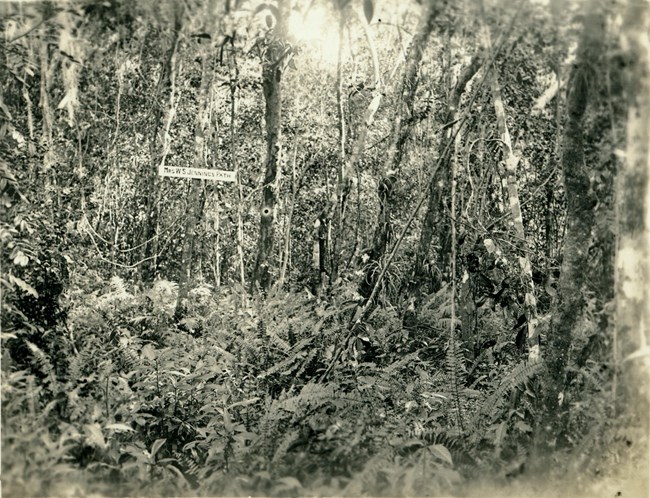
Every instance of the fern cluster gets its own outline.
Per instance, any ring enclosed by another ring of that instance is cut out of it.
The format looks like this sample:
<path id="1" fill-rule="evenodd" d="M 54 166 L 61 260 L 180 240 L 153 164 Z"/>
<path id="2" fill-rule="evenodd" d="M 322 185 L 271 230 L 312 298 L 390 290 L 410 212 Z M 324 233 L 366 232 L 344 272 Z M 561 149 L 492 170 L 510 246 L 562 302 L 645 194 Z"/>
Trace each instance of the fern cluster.
<path id="1" fill-rule="evenodd" d="M 382 493 L 439 493 L 459 479 L 457 467 L 473 460 L 481 438 L 472 438 L 473 432 L 494 436 L 495 445 L 510 449 L 507 427 L 500 431 L 493 425 L 501 419 L 507 396 L 535 375 L 537 366 L 524 364 L 478 393 L 468 387 L 467 359 L 459 342 L 437 334 L 448 318 L 448 295 L 444 292 L 428 297 L 424 316 L 439 320 L 431 326 L 405 329 L 397 312 L 377 311 L 351 334 L 349 325 L 355 304 L 318 302 L 309 296 L 272 292 L 264 299 L 254 299 L 235 288 L 215 296 L 205 289 L 191 294 L 182 322 L 175 323 L 169 302 L 176 284 L 160 281 L 147 291 L 132 290 L 119 278 L 88 295 L 74 297 L 67 325 L 71 337 L 61 374 L 53 358 L 35 344 L 28 344 L 33 373 L 17 373 L 2 395 L 11 415 L 2 439 L 17 456 L 12 460 L 27 465 L 33 451 L 19 437 L 20 417 L 51 419 L 56 410 L 57 422 L 44 425 L 36 434 L 65 442 L 56 461 L 78 475 L 83 467 L 88 485 L 99 490 L 112 479 L 124 482 L 123 493 L 136 493 L 154 480 L 159 491 L 173 494 L 301 493 L 310 488 L 327 494 Z M 525 421 L 512 421 L 512 426 L 525 430 Z M 19 467 L 7 467 L 11 476 Z M 431 357 L 430 348 L 441 352 Z"/>

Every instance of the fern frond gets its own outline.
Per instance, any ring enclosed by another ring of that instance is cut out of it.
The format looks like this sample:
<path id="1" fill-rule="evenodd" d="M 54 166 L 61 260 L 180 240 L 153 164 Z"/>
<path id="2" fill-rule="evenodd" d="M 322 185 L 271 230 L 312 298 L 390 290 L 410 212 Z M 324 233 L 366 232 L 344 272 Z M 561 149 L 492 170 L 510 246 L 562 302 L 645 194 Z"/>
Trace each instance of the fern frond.
<path id="1" fill-rule="evenodd" d="M 51 388 L 55 388 L 56 384 L 55 370 L 48 355 L 37 346 L 29 341 L 25 341 L 32 354 L 32 360 L 34 365 L 39 369 L 41 373 L 45 375 Z"/>
<path id="2" fill-rule="evenodd" d="M 257 324 L 256 329 L 256 334 L 257 338 L 261 340 L 265 340 L 266 338 L 266 325 L 262 319 L 260 319 Z"/>
<path id="3" fill-rule="evenodd" d="M 328 384 L 317 384 L 313 382 L 309 382 L 303 386 L 302 390 L 297 396 L 291 397 L 281 402 L 279 407 L 284 410 L 294 413 L 302 412 L 303 414 L 308 409 L 314 410 L 330 402 L 334 397 L 334 388 Z"/>
<path id="4" fill-rule="evenodd" d="M 251 364 L 257 364 L 258 366 L 262 366 L 259 362 L 261 358 L 265 356 L 264 348 L 257 344 L 258 341 L 251 340 L 249 341 L 241 339 L 236 340 L 239 346 L 239 351 L 241 351 L 243 360 Z"/>
<path id="5" fill-rule="evenodd" d="M 188 295 L 193 298 L 200 302 L 205 302 L 211 297 L 212 293 L 212 286 L 206 284 L 202 284 L 192 289 L 188 293 Z"/>
<path id="6" fill-rule="evenodd" d="M 516 365 L 514 369 L 506 376 L 502 380 L 495 390 L 485 401 L 482 405 L 479 411 L 479 415 L 488 415 L 491 420 L 497 415 L 506 395 L 510 393 L 515 389 L 522 388 L 527 382 L 541 371 L 542 367 L 542 362 L 538 360 L 532 361 L 525 360 Z"/>
<path id="7" fill-rule="evenodd" d="M 272 461 L 274 463 L 280 462 L 286 455 L 289 449 L 294 442 L 297 441 L 300 436 L 300 429 L 292 429 L 285 434 L 278 445 L 276 450 L 273 456 Z"/>
<path id="8" fill-rule="evenodd" d="M 289 375 L 295 369 L 300 367 L 301 363 L 300 362 L 304 357 L 304 351 L 298 351 L 281 361 L 276 363 L 261 374 L 260 373 L 260 378 L 264 378 L 275 373 L 281 372 L 284 375 Z"/>
<path id="9" fill-rule="evenodd" d="M 387 367 L 382 368 L 382 372 L 386 374 L 392 374 L 397 372 L 401 369 L 408 364 L 415 362 L 419 362 L 418 352 L 413 352 L 386 366 Z"/>
<path id="10" fill-rule="evenodd" d="M 464 430 L 462 402 L 461 396 L 465 382 L 465 370 L 464 363 L 465 359 L 459 344 L 452 336 L 448 343 L 446 359 L 446 365 L 453 408 L 456 414 L 456 418 L 459 429 L 463 432 Z"/>
<path id="11" fill-rule="evenodd" d="M 292 396 L 285 396 L 272 402 L 260 422 L 261 427 L 267 424 L 271 425 L 287 417 L 287 413 L 293 414 L 295 418 L 301 418 L 308 410 L 312 411 L 319 408 L 335 399 L 335 391 L 334 386 L 327 384 L 318 384 L 314 382 L 309 382 L 303 386 L 299 394 Z"/>
<path id="12" fill-rule="evenodd" d="M 89 334 L 84 337 L 83 345 L 79 347 L 79 352 L 71 358 L 68 364 L 67 377 L 67 383 L 70 387 L 76 385 L 80 380 L 85 378 L 96 371 L 95 367 L 105 356 L 99 353 L 105 349 L 100 340 L 95 335 Z"/>
<path id="13" fill-rule="evenodd" d="M 506 437 L 507 433 L 508 421 L 504 420 L 497 425 L 495 432 L 494 441 L 494 445 L 496 449 L 500 449 L 502 447 Z"/>
<path id="14" fill-rule="evenodd" d="M 174 452 L 176 459 L 184 474 L 189 476 L 196 477 L 201 469 L 201 467 L 194 457 L 177 451 L 178 452 Z"/>
<path id="15" fill-rule="evenodd" d="M 312 349 L 307 355 L 302 363 L 302 364 L 299 370 L 295 373 L 295 377 L 298 378 L 304 373 L 307 368 L 311 363 L 316 356 L 318 352 L 316 349 Z"/>
<path id="16" fill-rule="evenodd" d="M 448 288 L 448 286 L 446 283 L 441 289 L 434 293 L 427 296 L 423 301 L 421 308 L 429 310 L 434 309 L 445 308 L 451 305 L 451 295 Z"/>
<path id="17" fill-rule="evenodd" d="M 313 337 L 307 337 L 295 343 L 291 348 L 291 350 L 296 351 L 297 351 L 302 349 L 313 341 Z"/>
<path id="18" fill-rule="evenodd" d="M 121 296 L 127 294 L 126 285 L 124 281 L 120 276 L 114 276 L 110 278 L 109 284 L 110 292 L 117 296 Z"/>
<path id="19" fill-rule="evenodd" d="M 147 294 L 152 301 L 154 311 L 164 313 L 168 315 L 172 314 L 175 310 L 178 293 L 178 284 L 174 282 L 162 279 L 156 281 L 151 289 Z"/>
<path id="20" fill-rule="evenodd" d="M 461 440 L 447 433 L 439 431 L 435 429 L 426 429 L 420 433 L 419 438 L 424 441 L 429 445 L 436 444 L 442 445 L 451 450 L 452 449 L 460 450 L 463 446 Z"/>
<path id="21" fill-rule="evenodd" d="M 269 338 L 271 343 L 281 351 L 286 352 L 290 350 L 292 346 L 288 342 L 281 338 L 274 331 L 269 333 Z"/>
<path id="22" fill-rule="evenodd" d="M 68 365 L 68 377 L 71 381 L 76 382 L 83 377 L 83 368 L 85 364 L 86 360 L 85 354 L 86 348 L 82 348 L 79 352 L 79 354 L 73 356 L 70 361 Z"/>
<path id="23" fill-rule="evenodd" d="M 140 358 L 136 352 L 131 347 L 127 346 L 121 345 L 119 352 L 121 353 L 119 358 L 121 370 L 128 373 L 133 371 L 137 369 L 142 363 Z"/>

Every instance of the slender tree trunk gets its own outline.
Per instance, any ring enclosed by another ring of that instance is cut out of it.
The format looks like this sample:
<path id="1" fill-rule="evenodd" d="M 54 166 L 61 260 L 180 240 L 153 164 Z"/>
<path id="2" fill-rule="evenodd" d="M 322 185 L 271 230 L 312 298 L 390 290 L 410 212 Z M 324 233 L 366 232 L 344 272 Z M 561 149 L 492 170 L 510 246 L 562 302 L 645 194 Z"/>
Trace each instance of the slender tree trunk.
<path id="1" fill-rule="evenodd" d="M 222 282 L 221 268 L 222 260 L 221 248 L 220 227 L 221 223 L 220 220 L 221 217 L 217 205 L 214 227 L 215 233 L 216 233 L 214 249 L 214 278 L 216 287 L 220 287 Z"/>
<path id="2" fill-rule="evenodd" d="M 325 251 L 325 257 L 321 258 L 319 253 L 319 262 L 323 264 L 319 269 L 319 289 L 322 290 L 329 263 L 330 284 L 338 278 L 340 258 L 338 251 L 339 234 L 342 230 L 342 210 L 344 206 L 337 197 L 334 201 L 334 216 L 331 215 L 332 207 L 324 209 L 315 222 L 316 242 L 319 251 Z M 347 137 L 343 83 L 343 72 L 344 62 L 343 58 L 344 44 L 344 35 L 346 23 L 345 6 L 340 6 L 339 11 L 338 42 L 336 77 L 336 87 L 337 109 L 339 140 L 339 159 L 337 173 L 337 184 L 342 190 L 337 189 L 336 193 L 349 192 L 350 183 L 346 183 L 346 157 Z M 331 237 L 333 231 L 337 233 L 332 240 L 328 241 Z"/>
<path id="3" fill-rule="evenodd" d="M 452 386 L 452 398 L 457 427 L 461 434 L 464 432 L 463 411 L 461 403 L 461 391 L 464 383 L 459 371 L 460 367 L 457 363 L 456 358 L 458 358 L 457 351 L 458 345 L 456 333 L 456 297 L 457 293 L 456 278 L 457 268 L 456 270 L 457 252 L 458 248 L 457 243 L 456 213 L 457 193 L 458 158 L 460 146 L 460 134 L 456 134 L 454 138 L 454 144 L 453 151 L 450 163 L 451 170 L 450 175 L 451 179 L 450 190 L 450 248 L 451 252 L 450 265 L 451 296 L 450 311 L 450 330 L 447 355 L 448 361 L 447 369 Z"/>
<path id="4" fill-rule="evenodd" d="M 242 286 L 246 286 L 246 275 L 244 263 L 244 191 L 241 182 L 241 175 L 237 158 L 237 91 L 239 87 L 239 67 L 237 64 L 237 59 L 234 40 L 231 40 L 228 58 L 228 73 L 230 82 L 230 169 L 236 173 L 237 202 L 237 267 L 239 275 L 239 282 Z"/>
<path id="5" fill-rule="evenodd" d="M 505 161 L 505 170 L 501 174 L 505 179 L 508 196 L 510 212 L 512 218 L 511 222 L 516 236 L 515 243 L 519 253 L 519 261 L 521 269 L 521 279 L 525 290 L 524 311 L 527 321 L 528 354 L 530 360 L 537 360 L 540 356 L 539 334 L 537 330 L 537 308 L 534 283 L 532 277 L 532 266 L 529 258 L 530 248 L 525 234 L 517 183 L 516 172 L 520 158 L 515 155 L 512 147 L 512 143 L 506 120 L 505 109 L 497 76 L 496 68 L 492 68 L 491 85 L 493 100 L 499 133 Z"/>
<path id="6" fill-rule="evenodd" d="M 283 286 L 287 278 L 287 274 L 291 261 L 291 236 L 294 210 L 298 191 L 298 186 L 296 173 L 297 143 L 294 146 L 292 161 L 291 180 L 292 192 L 290 202 L 288 208 L 283 249 L 281 271 L 280 270 L 279 285 Z"/>
<path id="7" fill-rule="evenodd" d="M 343 119 L 340 124 L 340 136 L 342 151 L 342 161 L 338 173 L 338 181 L 332 204 L 325 214 L 321 215 L 321 225 L 325 224 L 330 237 L 325 237 L 325 240 L 331 239 L 330 262 L 330 284 L 338 279 L 340 263 L 343 259 L 342 250 L 340 244 L 343 238 L 346 208 L 352 186 L 352 179 L 356 172 L 357 164 L 364 153 L 367 135 L 374 122 L 375 116 L 381 104 L 383 97 L 383 84 L 381 78 L 381 71 L 374 41 L 365 20 L 361 19 L 359 21 L 364 30 L 373 65 L 375 84 L 371 100 L 356 132 L 356 136 L 351 148 L 350 154 L 344 159 L 346 134 Z M 340 119 L 343 118 L 343 103 L 342 98 L 339 102 Z"/>
<path id="8" fill-rule="evenodd" d="M 244 207 L 243 188 L 241 182 L 241 176 L 237 159 L 236 109 L 237 95 L 239 84 L 239 70 L 235 50 L 234 40 L 232 40 L 228 59 L 230 82 L 230 93 L 231 97 L 230 108 L 230 148 L 231 170 L 236 171 L 237 205 L 237 247 L 239 279 L 241 285 L 245 287 L 245 266 L 244 262 L 243 227 L 243 213 Z"/>
<path id="9" fill-rule="evenodd" d="M 545 187 L 545 195 L 546 201 L 544 223 L 544 251 L 547 262 L 551 261 L 554 253 L 553 251 L 554 243 L 553 230 L 554 226 L 553 221 L 553 205 L 555 186 L 553 182 L 549 181 Z"/>
<path id="10" fill-rule="evenodd" d="M 176 96 L 177 54 L 180 32 L 182 28 L 182 21 L 183 9 L 177 6 L 173 27 L 172 40 L 166 60 L 161 69 L 161 74 L 157 90 L 154 97 L 156 101 L 162 101 L 162 96 L 169 92 L 169 105 L 166 110 L 162 104 L 154 101 L 154 125 L 150 140 L 150 159 L 151 165 L 145 181 L 146 203 L 146 212 L 147 216 L 140 243 L 142 244 L 140 274 L 140 279 L 146 283 L 151 282 L 157 273 L 157 257 L 159 242 L 157 229 L 159 224 L 160 206 L 160 180 L 158 176 L 158 168 L 161 156 L 166 154 L 167 143 L 169 136 L 167 127 L 163 132 L 162 145 L 162 152 L 158 153 L 159 136 L 165 117 L 168 121 L 175 113 Z"/>
<path id="11" fill-rule="evenodd" d="M 380 179 L 378 190 L 379 204 L 379 209 L 377 223 L 373 237 L 373 243 L 371 249 L 366 253 L 367 261 L 363 279 L 360 284 L 358 290 L 362 297 L 368 299 L 375 286 L 379 275 L 383 257 L 386 251 L 387 246 L 392 239 L 393 231 L 391 222 L 392 206 L 393 201 L 392 197 L 394 186 L 396 182 L 396 175 L 386 175 Z"/>
<path id="12" fill-rule="evenodd" d="M 615 360 L 623 360 L 618 404 L 630 408 L 647 422 L 650 391 L 648 381 L 650 370 L 650 298 L 648 284 L 650 280 L 650 15 L 647 2 L 628 1 L 622 44 L 628 55 L 626 90 L 628 103 L 626 156 L 619 172 L 616 186 L 617 208 L 618 244 L 616 259 L 616 327 L 615 344 L 619 345 Z"/>
<path id="13" fill-rule="evenodd" d="M 34 113 L 34 105 L 30 95 L 30 91 L 26 76 L 28 71 L 27 68 L 32 67 L 36 65 L 35 56 L 33 48 L 33 43 L 27 42 L 27 50 L 28 64 L 25 69 L 22 84 L 22 95 L 25 102 L 25 106 L 27 117 L 27 127 L 29 132 L 30 144 L 27 151 L 29 162 L 28 164 L 29 168 L 29 181 L 34 182 L 37 169 L 36 149 L 34 146 L 36 139 L 36 135 Z M 82 151 L 81 146 L 81 140 L 79 140 L 79 161 L 82 161 L 81 155 Z M 77 125 L 77 132 L 79 137 L 79 128 Z"/>
<path id="14" fill-rule="evenodd" d="M 588 104 L 590 77 L 596 77 L 594 69 L 597 65 L 604 35 L 602 14 L 593 11 L 586 16 L 576 62 L 569 81 L 567 103 L 567 118 L 563 134 L 561 161 L 567 204 L 567 226 L 562 265 L 557 294 L 554 304 L 546 354 L 546 371 L 543 398 L 545 410 L 537 435 L 540 449 L 552 450 L 567 444 L 567 429 L 570 401 L 565 399 L 566 372 L 573 331 L 585 307 L 584 292 L 585 278 L 588 273 L 588 251 L 594 219 L 595 201 L 590 191 L 589 172 L 585 163 L 583 144 L 583 121 Z"/>
<path id="15" fill-rule="evenodd" d="M 187 204 L 187 218 L 183 243 L 181 262 L 181 270 L 179 280 L 179 291 L 176 312 L 179 317 L 183 310 L 183 301 L 187 296 L 191 279 L 194 243 L 196 228 L 201 216 L 204 201 L 201 197 L 202 180 L 192 178 Z M 213 65 L 214 54 L 210 52 L 209 45 L 201 49 L 201 73 L 198 104 L 198 111 L 195 122 L 194 145 L 194 168 L 205 168 L 205 151 L 206 133 L 210 124 L 210 113 L 212 105 L 211 90 L 214 70 Z M 214 8 L 214 1 L 209 3 L 208 16 L 213 17 Z M 208 32 L 210 33 L 214 30 L 211 18 L 208 22 Z"/>
<path id="16" fill-rule="evenodd" d="M 288 14 L 288 7 L 287 0 L 278 0 L 278 13 L 274 30 L 267 42 L 266 52 L 262 70 L 262 82 L 265 105 L 266 139 L 267 149 L 262 201 L 260 208 L 260 232 L 258 241 L 257 256 L 251 283 L 253 287 L 257 286 L 263 291 L 269 290 L 271 283 L 270 259 L 273 254 L 274 241 L 276 192 L 276 181 L 281 150 L 282 98 L 282 79 L 285 59 L 289 54 L 290 49 L 285 46 L 284 41 L 286 33 L 285 25 Z"/>
<path id="17" fill-rule="evenodd" d="M 446 207 L 444 200 L 445 192 L 449 190 L 450 165 L 451 151 L 453 147 L 453 140 L 458 131 L 458 127 L 453 124 L 457 119 L 460 100 L 469 82 L 477 72 L 481 65 L 481 59 L 477 54 L 462 71 L 447 103 L 447 108 L 444 119 L 444 128 L 440 133 L 438 152 L 438 161 L 440 165 L 437 174 L 431 177 L 429 185 L 429 198 L 418 245 L 415 264 L 414 281 L 418 284 L 428 278 L 430 273 L 427 268 L 433 239 L 437 232 L 439 238 L 446 238 L 443 234 L 450 223 L 445 213 Z M 441 239 L 435 259 L 439 266 L 443 255 L 448 248 Z M 432 288 L 436 289 L 441 282 L 435 282 Z M 438 162 L 433 162 L 431 167 L 436 167 Z"/>
<path id="18" fill-rule="evenodd" d="M 343 71 L 344 63 L 343 58 L 344 46 L 345 16 L 342 8 L 339 12 L 338 41 L 337 61 L 336 74 L 336 89 L 339 139 L 339 147 L 340 160 L 338 172 L 338 183 L 342 184 L 344 177 L 344 167 L 346 156 L 347 134 L 345 118 L 345 106 L 343 84 Z"/>
<path id="19" fill-rule="evenodd" d="M 367 254 L 367 264 L 363 280 L 359 287 L 359 292 L 364 298 L 368 298 L 376 283 L 383 257 L 392 237 L 392 227 L 391 218 L 394 201 L 393 196 L 394 186 L 396 182 L 396 175 L 402 160 L 405 144 L 414 123 L 413 114 L 413 106 L 417 85 L 417 73 L 426 45 L 434 26 L 434 22 L 439 12 L 437 6 L 429 2 L 425 8 L 419 23 L 417 31 L 413 38 L 400 84 L 398 90 L 398 110 L 392 125 L 389 145 L 383 165 L 378 189 L 379 205 L 379 212 L 371 249 Z"/>
<path id="20" fill-rule="evenodd" d="M 46 205 L 49 209 L 50 217 L 51 221 L 54 221 L 55 206 L 52 200 L 51 192 L 55 184 L 55 174 L 53 166 L 54 162 L 53 158 L 54 154 L 53 133 L 53 112 L 50 103 L 49 93 L 50 81 L 50 58 L 47 40 L 47 31 L 45 27 L 41 31 L 42 39 L 39 48 L 40 76 L 40 100 L 39 105 L 41 109 L 42 119 L 41 142 L 45 151 L 42 162 L 43 196 Z"/>

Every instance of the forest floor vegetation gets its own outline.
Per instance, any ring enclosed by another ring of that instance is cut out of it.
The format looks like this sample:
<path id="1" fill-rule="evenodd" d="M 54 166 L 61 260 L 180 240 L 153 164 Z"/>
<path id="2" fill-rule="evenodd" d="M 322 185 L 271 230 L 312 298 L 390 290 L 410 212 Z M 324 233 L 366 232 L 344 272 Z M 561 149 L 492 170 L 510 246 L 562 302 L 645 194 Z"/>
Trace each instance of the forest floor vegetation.
<path id="1" fill-rule="evenodd" d="M 147 290 L 132 289 L 116 276 L 109 282 L 67 292 L 66 319 L 50 330 L 29 326 L 7 338 L 2 367 L 2 417 L 3 489 L 5 496 L 307 496 L 640 496 L 648 440 L 641 425 L 621 416 L 614 420 L 593 416 L 594 407 L 574 411 L 576 417 L 591 424 L 575 434 L 572 451 L 554 454 L 545 473 L 529 471 L 531 437 L 535 426 L 534 390 L 536 369 L 522 362 L 507 344 L 498 344 L 502 356 L 486 357 L 471 377 L 463 351 L 455 353 L 443 337 L 449 319 L 445 291 L 431 297 L 425 322 L 405 327 L 397 312 L 377 308 L 360 333 L 350 336 L 346 329 L 355 304 L 339 292 L 340 300 L 322 301 L 307 293 L 274 292 L 265 299 L 252 298 L 242 289 L 194 288 L 182 319 L 174 315 L 176 284 L 161 280 Z M 606 413 L 605 400 L 592 405 Z M 490 380 L 488 373 L 497 369 L 503 374 Z M 461 379 L 460 389 L 453 386 L 452 378 Z M 512 402 L 514 392 L 521 394 L 516 406 Z"/>

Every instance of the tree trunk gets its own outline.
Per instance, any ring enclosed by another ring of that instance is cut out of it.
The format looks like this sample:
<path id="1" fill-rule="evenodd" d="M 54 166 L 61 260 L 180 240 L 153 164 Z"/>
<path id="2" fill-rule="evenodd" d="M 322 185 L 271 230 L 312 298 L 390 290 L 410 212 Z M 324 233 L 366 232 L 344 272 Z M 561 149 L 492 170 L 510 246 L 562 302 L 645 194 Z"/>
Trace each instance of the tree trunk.
<path id="1" fill-rule="evenodd" d="M 330 257 L 330 284 L 338 280 L 339 270 L 339 264 L 342 259 L 342 251 L 340 244 L 343 237 L 346 208 L 352 185 L 352 178 L 356 171 L 357 164 L 363 155 L 368 131 L 373 125 L 375 117 L 383 98 L 383 84 L 381 78 L 381 71 L 378 57 L 374 42 L 365 20 L 361 19 L 359 21 L 364 30 L 373 65 L 375 84 L 372 98 L 365 112 L 357 131 L 349 156 L 344 159 L 346 136 L 343 115 L 343 103 L 342 99 L 338 102 L 340 123 L 339 132 L 342 154 L 338 177 L 337 187 L 332 204 L 321 218 L 321 224 L 323 220 L 327 226 L 327 233 L 332 235 L 326 239 L 331 239 L 331 247 L 328 252 Z M 341 15 L 345 14 L 342 10 Z"/>
<path id="2" fill-rule="evenodd" d="M 267 149 L 262 201 L 260 208 L 260 232 L 258 240 L 257 256 L 251 283 L 253 287 L 257 286 L 263 291 L 269 290 L 271 283 L 270 260 L 273 253 L 274 241 L 274 224 L 276 197 L 276 180 L 281 149 L 282 88 L 282 73 L 284 69 L 283 63 L 291 50 L 284 44 L 285 34 L 285 24 L 288 13 L 288 6 L 286 0 L 278 0 L 278 14 L 275 27 L 267 42 L 266 52 L 262 70 L 262 82 L 265 105 L 266 139 Z"/>
<path id="3" fill-rule="evenodd" d="M 416 33 L 412 41 L 403 75 L 398 90 L 398 96 L 397 113 L 392 125 L 389 147 L 386 153 L 386 158 L 383 165 L 378 188 L 379 206 L 379 212 L 371 249 L 366 253 L 367 263 L 364 278 L 359 287 L 359 293 L 365 298 L 369 297 L 377 281 L 382 260 L 392 236 L 392 228 L 391 219 L 394 200 L 392 196 L 396 179 L 396 173 L 400 166 L 404 151 L 404 146 L 414 124 L 413 113 L 413 106 L 417 85 L 417 73 L 429 37 L 432 31 L 439 9 L 430 1 L 425 8 Z"/>
<path id="4" fill-rule="evenodd" d="M 292 192 L 287 214 L 286 227 L 284 237 L 284 244 L 282 253 L 280 274 L 278 284 L 283 287 L 287 279 L 287 275 L 291 264 L 291 238 L 293 217 L 298 191 L 298 186 L 296 172 L 296 164 L 298 143 L 297 142 L 294 146 L 292 158 L 291 181 L 291 188 Z"/>
<path id="5" fill-rule="evenodd" d="M 154 125 L 150 140 L 150 158 L 151 166 L 145 181 L 146 203 L 146 218 L 140 243 L 142 244 L 140 272 L 140 278 L 144 283 L 149 283 L 155 278 L 158 263 L 157 258 L 159 244 L 158 231 L 160 208 L 160 180 L 158 176 L 158 167 L 161 156 L 166 153 L 168 134 L 164 132 L 162 153 L 158 153 L 159 136 L 166 113 L 168 119 L 173 118 L 175 105 L 176 89 L 175 81 L 177 73 L 177 52 L 180 32 L 182 28 L 182 8 L 178 7 L 175 12 L 172 40 L 166 61 L 163 65 L 157 91 L 154 96 L 155 101 L 160 101 L 165 93 L 169 90 L 169 107 L 166 111 L 161 103 L 154 102 Z"/>
<path id="6" fill-rule="evenodd" d="M 236 230 L 237 248 L 237 265 L 239 281 L 242 286 L 245 286 L 245 272 L 243 235 L 244 231 L 243 225 L 244 199 L 239 163 L 237 160 L 238 142 L 236 128 L 236 113 L 239 84 L 239 68 L 237 63 L 236 50 L 233 38 L 231 39 L 228 57 L 228 67 L 230 86 L 230 120 L 229 124 L 230 144 L 230 154 L 231 170 L 236 172 L 237 214 L 237 226 Z"/>
<path id="7" fill-rule="evenodd" d="M 583 145 L 583 120 L 588 103 L 590 79 L 597 64 L 604 36 L 602 14 L 595 12 L 586 17 L 577 57 L 568 85 L 567 110 L 568 114 L 563 133 L 561 161 L 567 205 L 566 221 L 567 225 L 562 265 L 549 333 L 545 364 L 546 370 L 543 400 L 545 411 L 537 435 L 540 449 L 552 450 L 567 445 L 567 427 L 570 401 L 565 399 L 566 372 L 573 331 L 584 309 L 585 302 L 583 289 L 588 271 L 588 250 L 594 218 L 595 201 L 590 191 L 589 172 L 585 164 Z"/>
<path id="8" fill-rule="evenodd" d="M 339 160 L 337 172 L 337 193 L 342 192 L 347 188 L 348 193 L 351 185 L 345 183 L 346 165 L 347 132 L 346 127 L 343 73 L 343 61 L 344 33 L 346 25 L 345 5 L 340 5 L 339 11 L 338 44 L 336 74 L 336 88 L 337 110 L 339 142 Z M 320 240 L 325 240 L 325 247 L 320 248 L 324 251 L 329 260 L 329 268 L 327 268 L 328 262 L 323 261 L 323 266 L 319 268 L 319 289 L 322 289 L 327 269 L 330 274 L 330 282 L 335 281 L 338 277 L 340 258 L 338 254 L 338 238 L 335 233 L 334 239 L 328 248 L 327 245 L 327 238 L 317 234 L 317 244 L 320 244 Z M 328 207 L 323 211 L 315 223 L 319 231 L 332 233 L 333 229 L 338 233 L 342 228 L 342 206 L 337 197 L 334 208 L 334 220 L 328 213 Z"/>
<path id="9" fill-rule="evenodd" d="M 183 301 L 187 296 L 191 279 L 194 242 L 196 229 L 203 207 L 201 195 L 202 180 L 192 178 L 187 204 L 188 211 L 183 244 L 179 282 L 179 290 L 176 313 L 179 317 L 183 310 Z M 211 90 L 214 70 L 213 65 L 214 54 L 211 53 L 209 44 L 201 49 L 201 73 L 198 102 L 198 111 L 195 122 L 194 145 L 194 168 L 205 168 L 205 143 L 206 132 L 210 124 Z M 212 22 L 213 10 L 213 2 L 209 2 L 208 13 L 209 18 L 207 30 L 210 34 L 214 29 Z"/>
<path id="10" fill-rule="evenodd" d="M 617 208 L 618 244 L 616 259 L 616 332 L 615 341 L 619 344 L 616 360 L 622 359 L 619 404 L 632 409 L 646 421 L 649 403 L 648 376 L 650 372 L 650 334 L 648 328 L 650 321 L 650 309 L 648 285 L 650 278 L 650 70 L 650 15 L 644 3 L 629 1 L 625 21 L 622 44 L 628 53 L 626 88 L 628 107 L 626 156 L 619 172 L 616 186 Z"/>
<path id="11" fill-rule="evenodd" d="M 429 277 L 428 264 L 431 244 L 436 234 L 441 238 L 446 238 L 444 232 L 448 231 L 448 220 L 444 213 L 446 206 L 444 199 L 445 193 L 449 188 L 451 150 L 453 149 L 453 140 L 458 131 L 457 127 L 452 124 L 457 120 L 459 102 L 467 85 L 479 69 L 481 64 L 480 56 L 474 56 L 469 65 L 463 69 L 447 103 L 447 108 L 443 124 L 444 128 L 440 133 L 437 162 L 431 165 L 436 168 L 438 162 L 440 166 L 436 174 L 431 176 L 429 186 L 429 198 L 416 255 L 415 268 L 413 281 L 418 285 Z M 440 239 L 440 246 L 436 253 L 435 259 L 439 267 L 445 267 L 439 263 L 449 247 Z M 436 291 L 441 282 L 435 282 L 431 289 Z"/>
<path id="12" fill-rule="evenodd" d="M 49 211 L 50 219 L 54 223 L 54 213 L 58 211 L 52 199 L 51 193 L 54 189 L 56 184 L 56 173 L 54 170 L 54 148 L 53 135 L 54 117 L 49 96 L 51 81 L 50 82 L 51 69 L 49 47 L 47 41 L 47 32 L 45 27 L 41 31 L 42 38 L 39 47 L 40 77 L 40 100 L 39 105 L 41 109 L 42 119 L 41 144 L 45 152 L 42 161 L 41 175 L 43 179 L 42 188 L 43 200 Z"/>
<path id="13" fill-rule="evenodd" d="M 506 120 L 505 110 L 495 66 L 491 76 L 491 86 L 498 129 L 505 161 L 505 171 L 501 172 L 506 184 L 512 225 L 516 234 L 515 244 L 519 253 L 519 261 L 521 269 L 521 280 L 525 289 L 524 312 L 527 324 L 528 354 L 530 360 L 537 360 L 540 356 L 539 334 L 537 330 L 537 307 L 535 293 L 535 288 L 532 277 L 532 266 L 528 256 L 530 249 L 524 229 L 516 175 L 517 166 L 520 160 L 515 154 L 512 147 L 512 143 Z"/>

